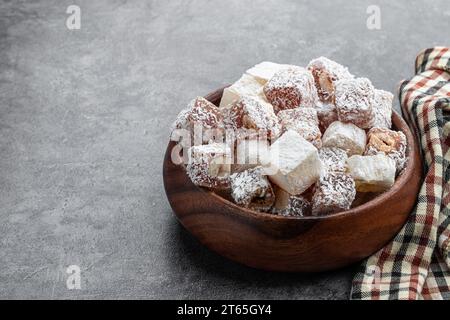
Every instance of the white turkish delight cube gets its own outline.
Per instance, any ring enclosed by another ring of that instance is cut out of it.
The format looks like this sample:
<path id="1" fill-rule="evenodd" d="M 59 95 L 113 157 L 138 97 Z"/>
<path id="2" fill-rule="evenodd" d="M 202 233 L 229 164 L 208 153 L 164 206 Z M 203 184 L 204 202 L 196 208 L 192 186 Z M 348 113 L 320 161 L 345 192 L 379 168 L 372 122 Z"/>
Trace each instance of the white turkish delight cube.
<path id="1" fill-rule="evenodd" d="M 348 174 L 355 180 L 356 186 L 356 190 L 359 192 L 380 192 L 388 190 L 394 184 L 396 171 L 395 161 L 383 154 L 378 154 L 371 156 L 365 156 L 355 155 L 348 158 L 347 161 Z"/>
<path id="2" fill-rule="evenodd" d="M 252 76 L 256 79 L 263 85 L 272 78 L 275 73 L 283 69 L 285 69 L 291 67 L 291 65 L 274 63 L 272 62 L 264 61 L 254 66 L 246 71 L 246 73 Z"/>
<path id="3" fill-rule="evenodd" d="M 355 125 L 351 123 L 345 123 L 338 121 L 331 124 L 327 129 L 323 135 L 322 139 L 322 143 L 323 147 L 336 147 L 345 150 L 349 156 L 363 153 L 366 145 L 366 135 L 365 131 Z"/>
<path id="4" fill-rule="evenodd" d="M 240 79 L 230 86 L 224 89 L 220 103 L 219 107 L 223 108 L 239 100 L 243 97 L 248 96 L 263 96 L 263 85 L 254 77 L 248 74 L 244 74 Z"/>
<path id="5" fill-rule="evenodd" d="M 266 169 L 269 175 L 270 180 L 284 190 L 293 195 L 301 194 L 317 181 L 320 175 L 321 169 L 321 162 L 319 158 L 317 149 L 309 142 L 299 135 L 296 131 L 288 130 L 282 135 L 271 145 L 269 150 L 270 154 L 270 166 Z"/>

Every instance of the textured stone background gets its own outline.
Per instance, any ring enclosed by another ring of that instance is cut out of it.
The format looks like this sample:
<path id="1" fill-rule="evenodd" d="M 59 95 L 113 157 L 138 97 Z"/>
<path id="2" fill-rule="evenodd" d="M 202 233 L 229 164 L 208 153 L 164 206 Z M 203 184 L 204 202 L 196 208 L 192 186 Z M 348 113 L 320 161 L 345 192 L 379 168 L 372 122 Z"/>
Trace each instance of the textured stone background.
<path id="1" fill-rule="evenodd" d="M 181 1 L 55 1 L 0 1 L 0 298 L 232 298 L 345 299 L 349 296 L 350 282 L 355 266 L 338 271 L 312 275 L 267 273 L 236 265 L 203 248 L 178 225 L 165 198 L 161 177 L 163 153 L 168 139 L 168 126 L 178 112 L 194 96 L 201 95 L 238 78 L 247 67 L 264 60 L 305 65 L 313 57 L 324 55 L 348 65 L 353 73 L 369 77 L 378 88 L 394 91 L 399 80 L 412 76 L 415 54 L 424 47 L 449 44 L 450 6 L 449 1 L 287 1 Z M 370 3 L 381 6 L 382 28 L 379 32 L 366 29 L 366 8 Z M 75 3 L 82 9 L 81 30 L 71 31 L 65 27 L 66 7 Z M 82 290 L 67 290 L 65 268 L 71 264 L 80 265 L 82 272 Z"/>

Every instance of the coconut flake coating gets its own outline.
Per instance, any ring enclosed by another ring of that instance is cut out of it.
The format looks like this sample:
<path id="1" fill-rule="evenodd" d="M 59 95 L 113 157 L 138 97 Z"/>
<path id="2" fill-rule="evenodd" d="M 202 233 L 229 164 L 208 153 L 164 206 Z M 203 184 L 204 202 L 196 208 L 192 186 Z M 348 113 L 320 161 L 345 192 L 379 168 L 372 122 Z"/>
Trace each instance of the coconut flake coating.
<path id="1" fill-rule="evenodd" d="M 331 103 L 325 103 L 319 102 L 317 106 L 316 107 L 317 114 L 319 121 L 319 127 L 321 131 L 322 132 L 326 132 L 325 131 L 329 126 L 332 122 L 338 121 L 338 117 L 337 110 L 335 105 Z"/>
<path id="2" fill-rule="evenodd" d="M 391 129 L 392 125 L 391 119 L 392 117 L 392 108 L 393 94 L 389 92 L 383 90 L 379 90 L 375 89 L 373 99 L 372 97 L 371 103 L 374 115 L 372 126 L 374 127 Z"/>
<path id="3" fill-rule="evenodd" d="M 329 171 L 328 173 L 322 176 L 316 185 L 315 193 L 314 193 L 312 201 L 312 214 L 317 216 L 340 212 L 350 209 L 352 203 L 356 196 L 355 182 L 350 175 L 340 172 L 335 172 Z"/>
<path id="4" fill-rule="evenodd" d="M 223 132 L 223 116 L 221 110 L 213 104 L 202 97 L 197 97 L 190 102 L 187 108 L 183 109 L 178 115 L 171 127 L 172 131 L 182 129 L 188 130 L 191 138 L 194 138 L 194 134 L 202 134 L 203 136 L 199 137 L 201 142 L 208 142 L 208 138 L 206 134 L 209 131 L 218 131 Z M 194 127 L 197 127 L 202 130 L 195 132 Z"/>
<path id="5" fill-rule="evenodd" d="M 364 155 L 375 155 L 379 153 L 385 154 L 390 158 L 395 161 L 396 171 L 399 172 L 406 166 L 407 160 L 406 154 L 407 142 L 406 137 L 403 132 L 399 131 L 395 131 L 385 128 L 372 128 L 368 133 L 368 141 Z"/>
<path id="6" fill-rule="evenodd" d="M 316 148 L 322 147 L 321 134 L 318 124 L 318 120 L 317 113 L 316 109 L 312 108 L 307 108 L 301 107 L 299 108 L 283 110 L 278 113 L 278 117 L 282 128 L 282 132 L 289 130 L 293 130 L 300 134 L 304 139 L 312 143 Z"/>
<path id="7" fill-rule="evenodd" d="M 209 145 L 192 146 L 189 150 L 189 160 L 186 169 L 187 173 L 194 185 L 215 189 L 225 189 L 229 188 L 230 180 L 229 182 L 229 177 L 231 170 L 231 149 L 225 144 L 214 143 Z"/>
<path id="8" fill-rule="evenodd" d="M 269 211 L 271 208 L 275 200 L 275 196 L 270 183 L 267 178 L 263 173 L 262 167 L 257 167 L 241 172 L 232 174 L 230 177 L 231 187 L 231 195 L 236 203 L 245 207 L 261 211 Z"/>
<path id="9" fill-rule="evenodd" d="M 336 84 L 335 102 L 339 119 L 340 121 L 352 123 L 361 128 L 366 129 L 371 127 L 374 116 L 372 106 L 372 101 L 375 89 L 368 78 L 357 78 L 355 79 L 347 79 L 339 80 Z"/>
<path id="10" fill-rule="evenodd" d="M 289 195 L 287 201 L 286 207 L 278 209 L 279 208 L 273 208 L 272 213 L 285 217 L 302 217 L 310 215 L 311 209 L 311 202 L 307 199 L 301 195 L 297 196 Z"/>
<path id="11" fill-rule="evenodd" d="M 223 122 L 223 117 L 218 107 L 213 104 L 202 97 L 198 97 L 192 101 L 191 100 L 190 107 L 191 111 L 188 116 L 188 121 L 192 124 L 199 124 L 206 128 L 216 128 L 221 126 Z"/>
<path id="12" fill-rule="evenodd" d="M 334 172 L 345 172 L 346 168 L 346 161 L 348 157 L 346 152 L 340 148 L 332 147 L 324 147 L 319 150 L 319 157 L 322 163 L 323 172 L 333 171 Z"/>
<path id="13" fill-rule="evenodd" d="M 309 63 L 307 68 L 310 70 L 314 78 L 319 97 L 322 102 L 334 103 L 335 97 L 335 82 L 342 79 L 350 79 L 354 76 L 349 72 L 347 68 L 336 62 L 325 57 L 320 57 L 315 59 L 314 59 Z"/>
<path id="14" fill-rule="evenodd" d="M 314 79 L 311 73 L 304 68 L 293 66 L 279 71 L 263 86 L 264 93 L 268 100 L 274 107 L 276 113 L 281 110 L 297 108 L 301 106 L 306 107 L 315 107 L 318 102 L 317 90 L 314 83 Z"/>
<path id="15" fill-rule="evenodd" d="M 224 109 L 225 118 L 224 121 L 226 128 L 231 128 L 235 130 L 243 128 L 248 129 L 252 129 L 258 131 L 266 132 L 269 138 L 275 138 L 279 136 L 281 129 L 277 116 L 275 114 L 271 105 L 253 97 L 246 96 Z"/>

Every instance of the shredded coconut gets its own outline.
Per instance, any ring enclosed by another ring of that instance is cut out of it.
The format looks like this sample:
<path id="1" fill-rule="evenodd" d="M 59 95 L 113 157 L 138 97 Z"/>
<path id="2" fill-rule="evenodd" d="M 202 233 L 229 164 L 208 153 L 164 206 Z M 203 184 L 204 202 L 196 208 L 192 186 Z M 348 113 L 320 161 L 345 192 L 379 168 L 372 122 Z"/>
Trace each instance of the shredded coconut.
<path id="1" fill-rule="evenodd" d="M 257 100 L 253 97 L 247 96 L 242 98 L 237 102 L 225 109 L 225 123 L 228 128 L 237 129 L 244 128 L 267 132 L 268 136 L 273 138 L 278 137 L 280 133 L 280 125 L 271 105 Z"/>
<path id="2" fill-rule="evenodd" d="M 316 184 L 316 188 L 312 202 L 312 215 L 323 215 L 348 210 L 356 196 L 355 183 L 351 176 L 341 172 L 334 172 L 330 171 L 326 174 L 321 176 L 320 181 Z"/>
<path id="3" fill-rule="evenodd" d="M 189 147 L 189 161 L 186 170 L 192 182 L 196 185 L 209 188 L 224 189 L 229 188 L 229 176 L 231 169 L 230 161 L 231 151 L 227 145 L 223 144 L 215 143 L 211 144 Z"/>
<path id="4" fill-rule="evenodd" d="M 300 134 L 304 139 L 312 143 L 316 148 L 322 147 L 321 134 L 318 124 L 318 120 L 317 113 L 316 109 L 312 108 L 308 108 L 300 107 L 301 108 L 289 109 L 283 110 L 278 113 L 278 117 L 283 131 L 284 132 L 288 130 L 293 130 Z"/>
<path id="5" fill-rule="evenodd" d="M 370 127 L 374 117 L 371 103 L 374 93 L 374 89 L 370 81 L 366 78 L 357 78 L 355 79 L 349 79 L 339 80 L 336 84 L 336 88 L 335 99 L 339 120 L 343 122 L 349 122 L 354 124 L 361 128 L 365 129 Z"/>
<path id="6" fill-rule="evenodd" d="M 255 167 L 255 168 L 232 174 L 230 177 L 231 185 L 231 195 L 236 203 L 243 206 L 261 211 L 269 211 L 274 202 L 275 198 L 272 188 L 266 176 L 264 176 L 262 167 Z"/>
<path id="7" fill-rule="evenodd" d="M 346 168 L 346 161 L 348 157 L 346 152 L 340 148 L 332 147 L 324 147 L 319 150 L 319 157 L 322 163 L 323 171 L 325 175 L 328 171 L 341 172 L 345 172 Z"/>
<path id="8" fill-rule="evenodd" d="M 386 128 L 390 129 L 392 125 L 391 121 L 392 115 L 392 108 L 393 94 L 389 92 L 382 90 L 375 90 L 374 95 L 371 101 L 372 108 L 373 110 L 374 116 L 372 124 L 373 127 Z"/>
<path id="9" fill-rule="evenodd" d="M 301 106 L 306 107 L 315 107 L 318 102 L 317 90 L 314 83 L 314 79 L 311 73 L 304 68 L 294 66 L 289 68 L 278 71 L 265 85 L 263 89 L 265 95 L 270 103 L 273 105 L 276 112 L 286 109 L 293 109 Z"/>

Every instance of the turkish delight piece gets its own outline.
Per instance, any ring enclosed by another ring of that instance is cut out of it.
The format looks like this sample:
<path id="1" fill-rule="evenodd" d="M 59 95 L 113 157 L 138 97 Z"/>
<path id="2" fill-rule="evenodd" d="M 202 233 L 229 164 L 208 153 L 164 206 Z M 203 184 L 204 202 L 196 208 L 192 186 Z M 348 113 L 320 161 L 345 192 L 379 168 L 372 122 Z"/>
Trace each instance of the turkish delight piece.
<path id="1" fill-rule="evenodd" d="M 197 97 L 190 102 L 187 108 L 184 109 L 180 112 L 172 126 L 171 140 L 178 141 L 180 133 L 174 134 L 175 131 L 185 130 L 189 137 L 195 141 L 199 141 L 199 144 L 208 142 L 209 138 L 212 134 L 213 130 L 217 132 L 214 134 L 223 134 L 223 116 L 221 110 L 216 106 L 204 98 L 202 97 Z M 192 141 L 188 142 L 192 144 Z"/>
<path id="2" fill-rule="evenodd" d="M 239 172 L 253 168 L 259 165 L 264 165 L 267 161 L 269 153 L 269 144 L 267 139 L 253 139 L 239 139 L 236 143 L 236 151 L 235 162 L 232 166 L 232 172 Z"/>
<path id="3" fill-rule="evenodd" d="M 314 78 L 319 97 L 322 102 L 334 104 L 335 96 L 335 85 L 336 81 L 343 79 L 350 79 L 354 76 L 349 72 L 347 68 L 336 62 L 325 57 L 320 57 L 315 59 L 314 59 L 308 64 L 308 68 L 311 72 Z"/>
<path id="4" fill-rule="evenodd" d="M 371 128 L 368 133 L 368 141 L 364 155 L 374 155 L 380 153 L 387 155 L 390 158 L 395 161 L 396 167 L 397 172 L 400 172 L 405 166 L 407 162 L 406 153 L 407 142 L 406 137 L 403 132 L 399 131 L 395 131 L 385 128 Z"/>
<path id="5" fill-rule="evenodd" d="M 309 108 L 299 107 L 301 108 L 289 109 L 283 110 L 278 113 L 278 118 L 280 121 L 283 133 L 288 130 L 293 130 L 300 134 L 303 138 L 312 143 L 316 148 L 320 148 L 322 144 L 321 139 L 321 134 L 320 130 L 318 126 L 318 121 L 317 112 L 315 108 Z"/>
<path id="6" fill-rule="evenodd" d="M 394 183 L 396 170 L 395 161 L 383 154 L 377 154 L 372 156 L 365 156 L 355 155 L 348 158 L 347 161 L 348 174 L 352 176 L 356 184 L 356 188 L 358 192 L 380 192 L 385 191 L 391 187 Z"/>
<path id="7" fill-rule="evenodd" d="M 272 213 L 282 216 L 291 217 L 299 217 L 306 216 L 310 215 L 311 209 L 311 203 L 307 198 L 302 195 L 292 195 L 280 188 L 277 188 L 275 192 L 276 196 L 276 200 L 273 208 Z"/>
<path id="8" fill-rule="evenodd" d="M 345 123 L 338 121 L 331 124 L 327 129 L 323 135 L 322 139 L 322 143 L 323 147 L 335 147 L 340 148 L 346 151 L 349 156 L 363 153 L 366 145 L 366 135 L 365 131 L 355 125 L 351 123 Z"/>
<path id="9" fill-rule="evenodd" d="M 188 174 L 191 180 L 195 185 L 215 189 L 224 189 L 229 188 L 229 177 L 231 170 L 231 149 L 225 144 L 214 143 L 205 145 L 193 146 L 189 149 L 189 157 L 188 164 L 186 168 Z"/>
<path id="10" fill-rule="evenodd" d="M 349 122 L 354 124 L 361 128 L 366 129 L 371 127 L 373 121 L 374 115 L 372 107 L 372 101 L 375 89 L 368 78 L 356 78 L 354 79 L 345 79 L 337 81 L 335 93 L 335 102 L 338 114 L 339 120 L 343 122 Z"/>
<path id="11" fill-rule="evenodd" d="M 227 106 L 237 101 L 245 96 L 257 96 L 262 95 L 263 85 L 254 77 L 248 74 L 244 74 L 240 79 L 230 86 L 224 89 L 222 97 L 220 103 L 219 107 L 222 108 Z"/>
<path id="12" fill-rule="evenodd" d="M 281 110 L 288 109 L 292 109 L 300 107 L 315 107 L 318 102 L 317 90 L 314 83 L 314 79 L 311 73 L 304 68 L 293 66 L 289 67 L 289 68 L 278 71 L 274 75 L 263 87 L 264 93 L 267 99 L 273 106 L 276 113 Z"/>
<path id="13" fill-rule="evenodd" d="M 373 97 L 371 103 L 374 115 L 372 125 L 374 127 L 382 128 L 386 128 L 390 129 L 392 126 L 391 117 L 392 119 L 392 108 L 393 94 L 389 92 L 383 90 L 379 90 L 375 89 Z"/>
<path id="14" fill-rule="evenodd" d="M 320 177 L 320 179 L 316 184 L 315 192 L 312 201 L 312 214 L 316 216 L 340 212 L 350 209 L 352 203 L 355 198 L 356 192 L 355 187 L 355 183 L 351 176 L 342 172 L 334 172 L 330 171 Z"/>
<path id="15" fill-rule="evenodd" d="M 266 103 L 259 99 L 249 96 L 245 96 L 222 110 L 225 114 L 225 118 L 224 123 L 227 128 L 231 128 L 235 130 L 243 128 L 253 130 L 258 133 L 267 133 L 268 138 L 275 138 L 279 136 L 281 129 L 278 119 L 273 110 L 272 106 L 268 103 Z"/>
<path id="16" fill-rule="evenodd" d="M 269 174 L 269 179 L 281 188 L 291 194 L 296 195 L 301 194 L 317 181 L 320 175 L 321 169 L 321 162 L 319 158 L 317 149 L 309 142 L 302 137 L 294 130 L 288 130 L 283 134 L 271 145 L 269 150 L 270 154 L 270 168 L 265 168 Z"/>
<path id="17" fill-rule="evenodd" d="M 330 124 L 336 121 L 338 121 L 338 117 L 337 110 L 335 105 L 331 103 L 325 103 L 319 102 L 316 107 L 317 114 L 319 121 L 319 127 L 321 131 L 322 132 L 323 132 L 327 129 Z"/>
<path id="18" fill-rule="evenodd" d="M 340 148 L 334 147 L 324 147 L 319 150 L 319 157 L 322 163 L 323 172 L 330 172 L 328 171 L 337 172 L 346 172 L 346 161 L 348 157 L 346 152 Z"/>
<path id="19" fill-rule="evenodd" d="M 231 187 L 231 194 L 235 202 L 241 206 L 255 210 L 266 212 L 270 210 L 275 200 L 275 196 L 273 190 L 269 181 L 265 175 L 262 167 L 257 167 L 241 172 L 232 174 L 230 177 Z"/>
<path id="20" fill-rule="evenodd" d="M 208 129 L 221 127 L 223 124 L 223 116 L 219 108 L 204 98 L 202 97 L 197 97 L 189 103 L 188 107 L 182 110 L 178 115 L 175 121 L 172 126 L 173 129 L 192 129 L 194 124 L 198 124 L 204 128 Z"/>
<path id="21" fill-rule="evenodd" d="M 272 78 L 275 73 L 283 69 L 285 69 L 291 67 L 291 65 L 274 63 L 272 62 L 264 61 L 254 66 L 246 71 L 246 73 L 252 76 L 256 79 L 263 85 Z"/>

